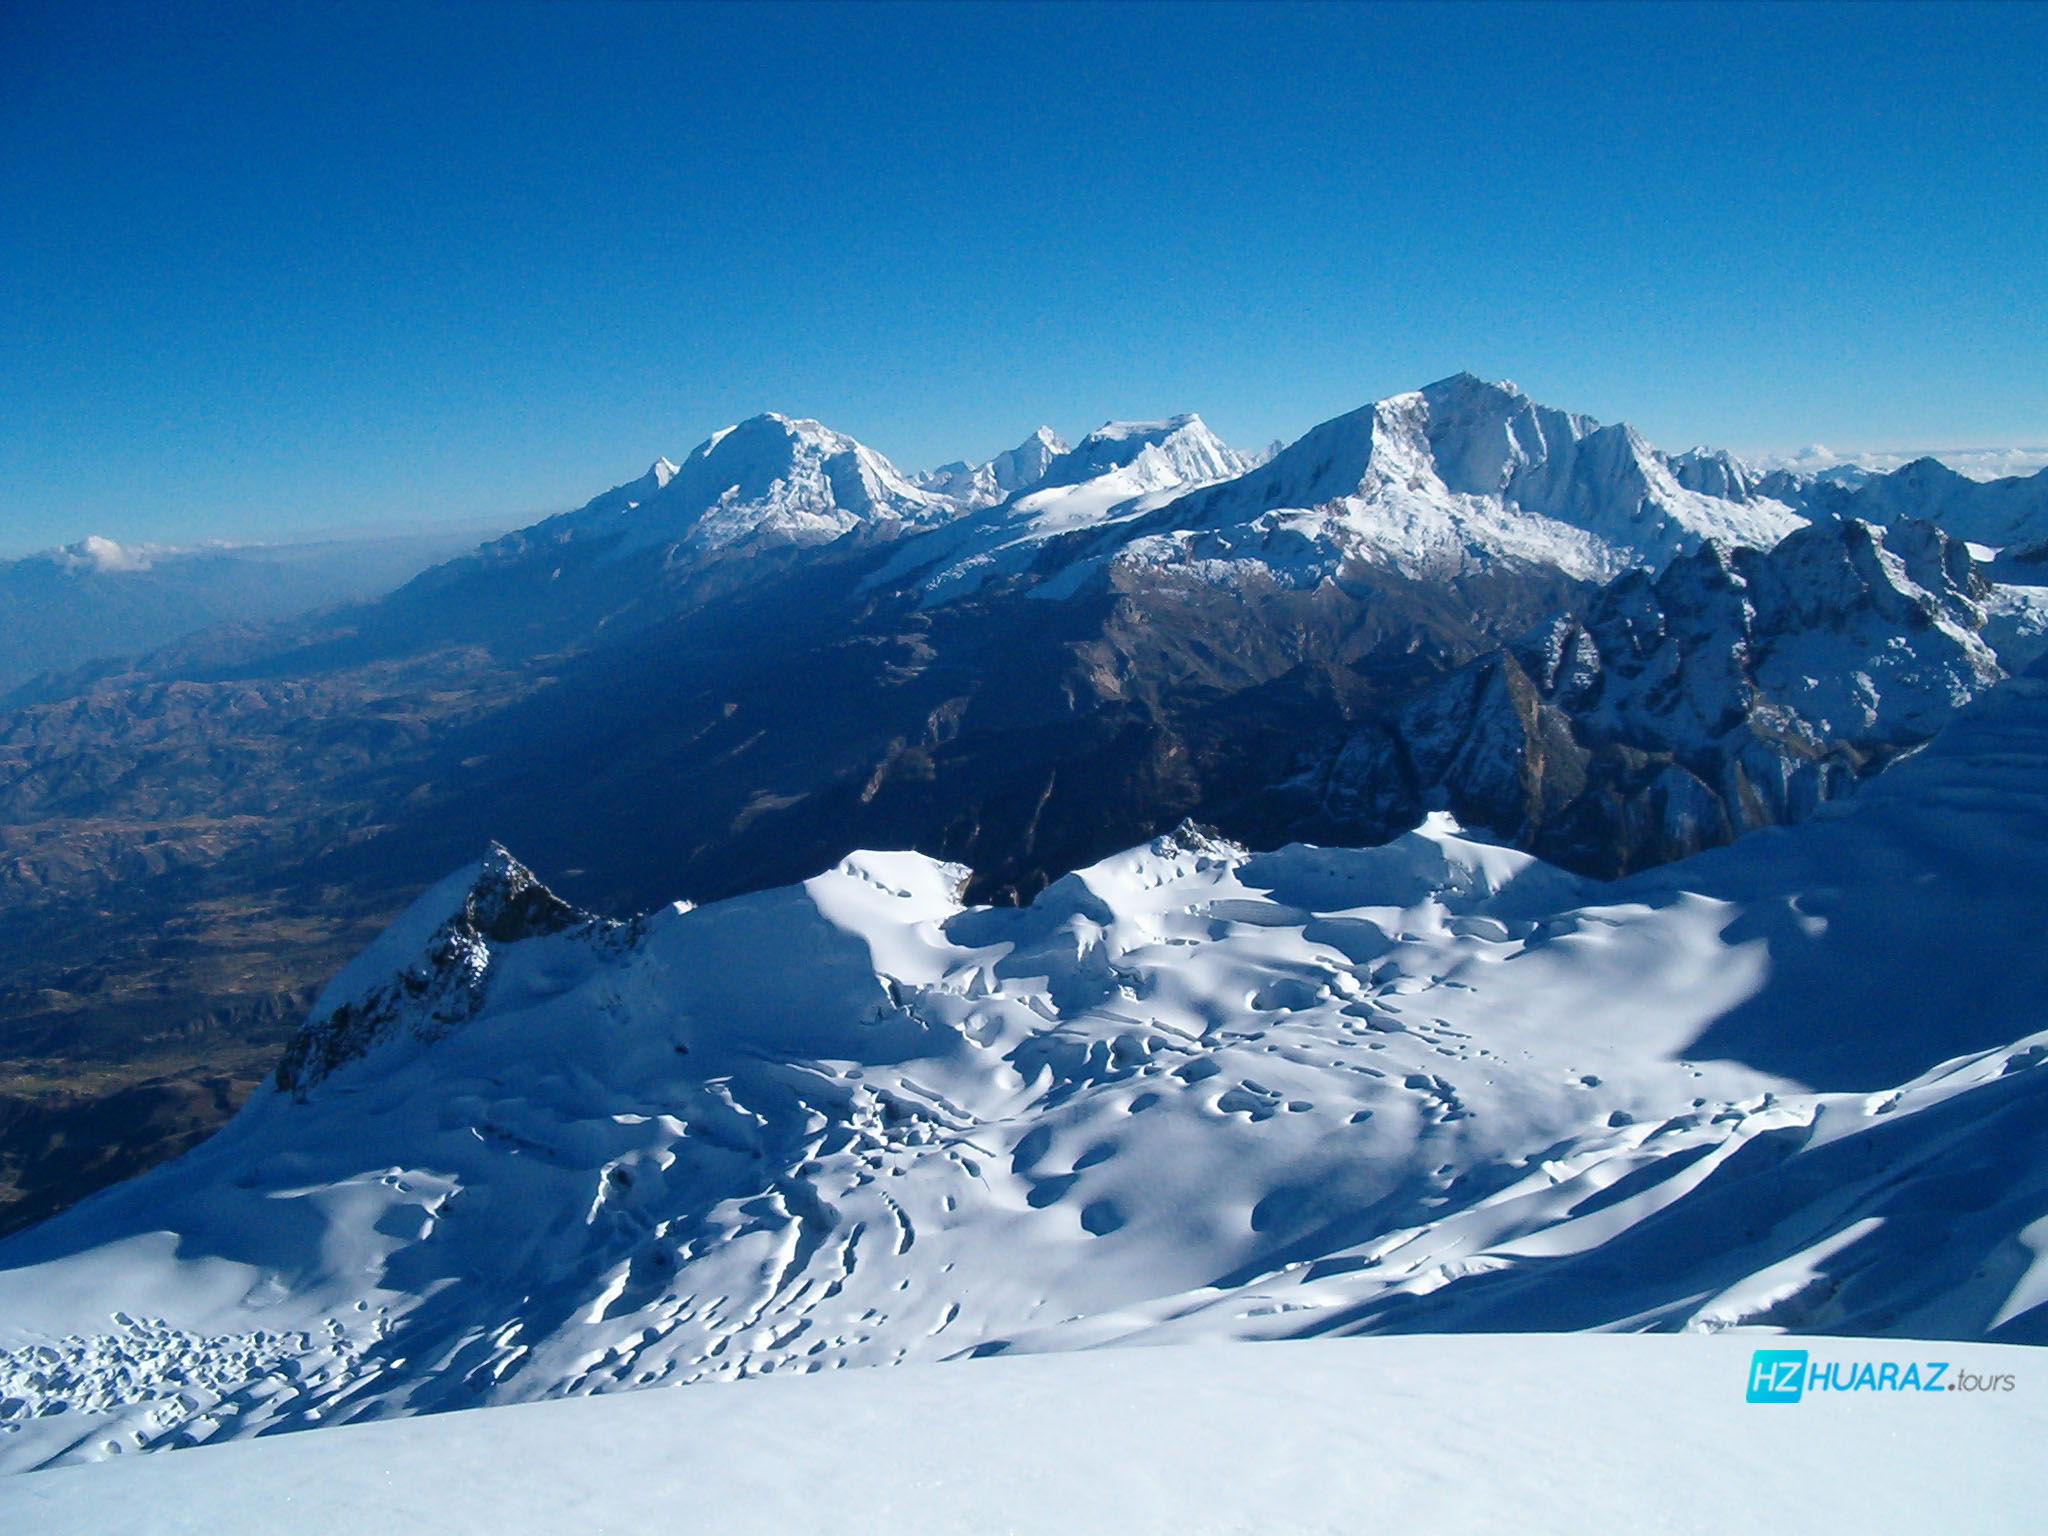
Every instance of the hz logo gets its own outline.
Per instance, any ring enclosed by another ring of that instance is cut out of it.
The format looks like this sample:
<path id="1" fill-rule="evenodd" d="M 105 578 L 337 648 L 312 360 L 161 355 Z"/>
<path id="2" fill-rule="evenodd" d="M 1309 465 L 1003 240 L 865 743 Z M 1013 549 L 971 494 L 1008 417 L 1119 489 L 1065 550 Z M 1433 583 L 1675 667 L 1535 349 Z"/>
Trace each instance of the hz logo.
<path id="1" fill-rule="evenodd" d="M 1803 1350 L 1756 1350 L 1752 1356 L 1747 1401 L 1751 1403 L 1797 1403 L 1801 1401 L 1805 1382 L 1808 1352 Z"/>
<path id="2" fill-rule="evenodd" d="M 1809 1362 L 1808 1350 L 1755 1350 L 1752 1356 L 1746 1398 L 1749 1403 L 1800 1403 L 1805 1393 L 1920 1392 L 2007 1393 L 2017 1389 L 2014 1374 L 1980 1375 L 1964 1370 L 1951 1374 L 1951 1362 L 1936 1361 L 1839 1361 Z"/>

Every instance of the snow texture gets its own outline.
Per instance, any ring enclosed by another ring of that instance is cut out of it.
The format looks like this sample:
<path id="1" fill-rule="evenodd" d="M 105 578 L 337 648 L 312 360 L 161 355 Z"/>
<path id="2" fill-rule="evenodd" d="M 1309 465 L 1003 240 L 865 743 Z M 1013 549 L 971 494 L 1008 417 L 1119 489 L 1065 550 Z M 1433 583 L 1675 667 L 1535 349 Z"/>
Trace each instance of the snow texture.
<path id="1" fill-rule="evenodd" d="M 1812 820 L 1608 886 L 1464 835 L 1443 815 L 1381 848 L 1247 851 L 1190 827 L 1063 877 L 1026 909 L 962 907 L 963 869 L 907 852 L 859 853 L 805 884 L 608 927 L 563 907 L 500 853 L 430 894 L 324 997 L 294 1068 L 193 1154 L 0 1244 L 0 1464 L 14 1470 L 365 1418 L 672 1384 L 1116 1344 L 1498 1329 L 1771 1330 L 2025 1342 L 2048 1340 L 2048 963 L 2032 931 L 2048 857 L 2048 679 L 2029 674 L 1992 689 L 1918 754 Z M 335 1012 L 368 1001 L 374 1028 L 333 1031 Z"/>
<path id="2" fill-rule="evenodd" d="M 1213 1345 L 994 1360 L 537 1404 L 352 1427 L 0 1480 L 0 1522 L 47 1536 L 239 1536 L 288 1529 L 303 1536 L 406 1530 L 473 1536 L 532 1531 L 632 1532 L 680 1528 L 750 1536 L 814 1531 L 849 1511 L 866 1527 L 929 1536 L 1357 1532 L 1727 1532 L 1747 1529 L 2026 1532 L 2038 1525 L 2038 1447 L 2048 1430 L 2037 1351 L 1971 1345 L 1870 1349 L 1850 1341 L 1812 1341 L 1815 1361 L 1943 1359 L 1954 1380 L 2012 1378 L 2012 1391 L 1821 1393 L 1793 1407 L 1745 1403 L 1752 1340 L 1520 1337 L 1326 1340 L 1280 1348 Z"/>

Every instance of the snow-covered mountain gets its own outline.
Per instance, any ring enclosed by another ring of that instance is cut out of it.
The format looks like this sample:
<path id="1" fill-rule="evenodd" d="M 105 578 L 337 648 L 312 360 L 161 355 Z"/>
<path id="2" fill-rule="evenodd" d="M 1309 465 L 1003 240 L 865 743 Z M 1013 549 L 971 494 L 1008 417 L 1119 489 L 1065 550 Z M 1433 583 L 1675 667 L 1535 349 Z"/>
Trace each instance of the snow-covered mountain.
<path id="1" fill-rule="evenodd" d="M 955 462 L 911 478 L 901 475 L 880 454 L 818 423 L 769 413 L 715 434 L 676 467 L 662 460 L 642 477 L 502 543 L 510 554 L 590 537 L 617 541 L 620 552 L 667 547 L 671 563 L 715 558 L 727 551 L 826 545 L 856 530 L 902 540 L 864 589 L 916 588 L 926 606 L 981 592 L 990 581 L 1025 576 L 1042 599 L 1174 573 L 1228 589 L 1250 581 L 1310 589 L 1361 562 L 1427 580 L 1539 566 L 1602 582 L 1631 567 L 1654 571 L 1710 542 L 1765 550 L 1806 521 L 1926 519 L 1977 543 L 2012 547 L 2048 538 L 2048 472 L 2029 480 L 1971 481 L 1927 459 L 1885 476 L 1758 471 L 1725 451 L 1701 447 L 1665 455 L 1631 428 L 1538 404 L 1510 384 L 1460 374 L 1321 423 L 1292 444 L 1254 455 L 1228 448 L 1194 415 L 1104 425 L 1070 449 L 1047 427 L 986 463 Z"/>
<path id="2" fill-rule="evenodd" d="M 1738 502 L 1770 501 L 1790 506 L 1812 519 L 1856 519 L 1886 526 L 1907 518 L 1935 523 L 1952 537 L 1997 550 L 2048 542 L 2048 470 L 1989 478 L 1966 475 L 1931 456 L 1920 456 L 1885 472 L 1854 465 L 1835 465 L 1815 471 L 1784 467 L 1761 471 L 1722 451 L 1696 448 L 1666 461 L 1675 477 L 1690 490 Z"/>
<path id="3" fill-rule="evenodd" d="M 1080 444 L 1048 466 L 1040 482 L 1047 486 L 1074 486 L 1116 475 L 1115 488 L 1129 495 L 1226 479 L 1249 468 L 1248 458 L 1223 444 L 1195 414 L 1185 413 L 1160 421 L 1111 421 L 1087 435 Z"/>
<path id="4" fill-rule="evenodd" d="M 1610 886 L 1464 835 L 1442 815 L 1383 848 L 1249 851 L 1189 827 L 1062 878 L 1024 909 L 963 906 L 964 869 L 911 853 L 861 853 L 805 884 L 615 925 L 566 908 L 501 852 L 443 881 L 329 989 L 271 1087 L 197 1152 L 0 1245 L 0 1459 L 13 1468 L 366 1417 L 681 1382 L 1120 1343 L 1493 1328 L 1766 1329 L 2043 1342 L 2048 1295 L 2037 1226 L 2048 1195 L 2048 958 L 2032 940 L 2035 895 L 2048 875 L 2048 677 L 2035 672 L 1977 699 L 1929 746 L 1829 814 Z"/>
<path id="5" fill-rule="evenodd" d="M 2008 672 L 2048 640 L 2048 567 L 2008 545 L 1983 595 L 1906 575 L 1836 588 L 1836 555 L 1779 585 L 1814 582 L 1811 643 L 1790 644 L 1756 591 L 1718 608 L 1706 589 L 1639 596 L 1662 638 L 1630 650 L 1650 630 L 1592 623 L 1594 575 L 1683 565 L 1674 581 L 1751 575 L 1755 561 L 1699 551 L 1768 545 L 1799 517 L 1847 530 L 1810 488 L 1797 508 L 1711 451 L 1660 458 L 1630 432 L 1536 405 L 1510 389 L 1459 377 L 1337 418 L 1269 460 L 1231 452 L 1194 416 L 1105 427 L 1069 452 L 1040 432 L 952 493 L 904 479 L 855 442 L 812 423 L 760 416 L 592 501 L 346 612 L 226 632 L 17 693 L 0 735 L 0 1041 L 21 1060 L 104 1039 L 138 1078 L 166 1039 L 211 1041 L 199 1066 L 252 1078 L 342 952 L 492 838 L 521 849 L 590 908 L 637 911 L 683 890 L 706 900 L 797 881 L 860 847 L 916 847 L 975 868 L 975 899 L 1013 900 L 1191 816 L 1254 844 L 1381 842 L 1438 805 L 1585 873 L 1609 874 L 1809 810 L 1842 781 L 1905 753 L 1982 685 L 1981 658 L 1942 625 L 1988 644 Z M 0 1230 L 81 1198 L 135 1150 L 121 1107 L 97 1098 L 0 1112 Z M 1385 776 L 1366 783 L 1343 743 L 1390 733 Z M 145 578 L 85 551 L 53 583 Z M 1532 631 L 1569 638 L 1569 667 L 1509 644 Z M 231 1099 L 178 1084 L 207 1108 L 181 1135 L 219 1123 Z M 1599 702 L 1578 687 L 1585 635 L 1596 653 Z M 1907 547 L 1886 533 L 1877 568 Z M 1598 836 L 1563 835 L 1582 811 Z"/>
<path id="6" fill-rule="evenodd" d="M 1668 456 L 1663 461 L 1673 477 L 1684 489 L 1725 500 L 1746 502 L 1765 494 L 1761 487 L 1765 475 L 1726 451 L 1702 446 L 1696 446 L 1679 454 Z"/>
<path id="7" fill-rule="evenodd" d="M 2035 658 L 2043 642 L 2018 622 L 2034 610 L 2017 604 L 1994 636 L 2008 647 L 2001 657 L 1985 639 L 1989 606 L 2000 598 L 1961 541 L 1909 519 L 1888 530 L 1856 521 L 1803 527 L 1768 551 L 1707 545 L 1655 575 L 1632 569 L 1601 590 L 1576 614 L 1556 616 L 1512 645 L 1453 672 L 1420 693 L 1398 716 L 1364 726 L 1295 781 L 1342 825 L 1395 823 L 1433 803 L 1579 868 L 1613 872 L 1695 853 L 1760 826 L 1794 823 L 1936 733 L 1959 708 Z"/>
<path id="8" fill-rule="evenodd" d="M 745 548 L 825 544 L 863 527 L 924 525 L 942 521 L 958 512 L 951 500 L 913 484 L 879 453 L 815 421 L 765 413 L 716 432 L 675 466 L 659 459 L 644 477 L 601 494 L 583 507 L 540 523 L 521 538 L 540 545 L 590 538 L 615 540 L 621 553 L 673 544 L 698 554 Z"/>
<path id="9" fill-rule="evenodd" d="M 1175 570 L 1224 587 L 1256 580 L 1311 587 L 1360 560 L 1426 578 L 1538 564 L 1597 581 L 1634 567 L 1655 570 L 1709 542 L 1766 549 L 1809 520 L 1933 520 L 1953 536 L 2000 548 L 2048 540 L 2048 476 L 1972 481 L 1927 458 L 1885 476 L 1838 468 L 1816 474 L 1758 470 L 1725 451 L 1703 447 L 1665 455 L 1629 426 L 1544 406 L 1514 387 L 1462 373 L 1319 424 L 1292 444 L 1251 455 L 1227 447 L 1193 414 L 1149 422 L 1108 422 L 1071 449 L 1046 426 L 987 463 L 959 461 L 907 478 L 873 450 L 816 422 L 767 413 L 713 435 L 677 467 L 662 459 L 644 476 L 503 542 L 509 553 L 592 537 L 618 541 L 621 551 L 666 547 L 686 562 L 731 550 L 826 545 L 856 530 L 911 536 L 869 588 L 912 582 L 930 604 L 978 592 L 991 580 L 1031 572 L 1042 597 L 1064 597 L 1106 571 Z"/>
<path id="10" fill-rule="evenodd" d="M 1253 467 L 1254 459 L 1223 444 L 1197 415 L 1189 413 L 1156 422 L 1110 421 L 1089 434 L 1080 444 L 1048 461 L 1035 479 L 1004 499 L 988 503 L 977 515 L 904 545 L 867 583 L 871 590 L 910 585 L 927 605 L 970 595 L 991 581 L 1029 570 L 1049 541 L 1127 521 L 1161 505 L 1187 489 L 1235 477 Z"/>
<path id="11" fill-rule="evenodd" d="M 1502 564 L 1551 565 L 1582 578 L 1606 578 L 1634 565 L 1656 568 L 1710 540 L 1767 548 L 1805 520 L 1789 506 L 1766 500 L 1733 501 L 1687 489 L 1634 429 L 1538 406 L 1512 387 L 1459 374 L 1417 392 L 1390 398 L 1320 425 L 1250 473 L 1179 499 L 1132 524 L 1121 548 L 1088 555 L 1135 565 L 1187 565 L 1224 581 L 1271 580 L 1299 587 L 1332 579 L 1351 561 L 1388 565 L 1410 575 L 1449 575 Z"/>
<path id="12" fill-rule="evenodd" d="M 678 473 L 678 466 L 660 455 L 642 476 L 600 493 L 564 520 L 554 519 L 544 522 L 541 527 L 576 528 L 584 525 L 601 526 L 634 511 L 661 492 Z"/>
<path id="13" fill-rule="evenodd" d="M 1840 515 L 1888 523 L 1908 516 L 1933 521 L 1954 537 L 1997 548 L 2038 543 L 2048 539 L 2048 470 L 1984 482 L 1961 475 L 1933 458 L 1921 458 L 1887 475 L 1873 477 L 1828 505 Z"/>
<path id="14" fill-rule="evenodd" d="M 1053 462 L 1069 452 L 1069 445 L 1049 427 L 1041 426 L 1023 443 L 978 466 L 957 460 L 916 476 L 913 482 L 921 489 L 944 498 L 968 511 L 998 503 L 1041 482 Z"/>
<path id="15" fill-rule="evenodd" d="M 977 592 L 991 579 L 1035 570 L 1041 597 L 1061 598 L 1097 580 L 1144 582 L 1150 573 L 1182 573 L 1225 588 L 1253 581 L 1310 589 L 1360 562 L 1431 580 L 1499 568 L 1549 566 L 1581 579 L 1604 579 L 1634 566 L 1655 568 L 1710 541 L 1766 548 L 1807 520 L 1797 509 L 1759 493 L 1754 476 L 1729 456 L 1700 450 L 1668 460 L 1631 429 L 1540 406 L 1509 385 L 1459 375 L 1321 423 L 1292 444 L 1256 459 L 1224 448 L 1193 418 L 1105 427 L 1048 470 L 1041 488 L 901 550 L 880 579 L 920 579 L 928 602 Z M 1131 443 L 1144 443 L 1147 451 L 1126 462 Z"/>

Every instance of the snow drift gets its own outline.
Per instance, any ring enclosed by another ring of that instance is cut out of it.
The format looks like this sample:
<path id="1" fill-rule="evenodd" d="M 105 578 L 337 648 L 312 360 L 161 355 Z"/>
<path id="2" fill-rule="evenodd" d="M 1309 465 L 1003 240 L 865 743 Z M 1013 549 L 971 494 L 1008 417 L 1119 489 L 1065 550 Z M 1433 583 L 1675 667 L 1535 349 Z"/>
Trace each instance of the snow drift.
<path id="1" fill-rule="evenodd" d="M 961 906 L 962 870 L 910 853 L 862 853 L 803 885 L 614 926 L 574 913 L 500 855 L 436 889 L 330 989 L 275 1084 L 194 1154 L 0 1245 L 0 1459 L 16 1468 L 321 1423 L 651 1385 L 1133 1342 L 1470 1329 L 1794 1330 L 2025 1342 L 2047 1339 L 2048 964 L 2029 932 L 2048 857 L 2048 680 L 2028 675 L 1993 689 L 1919 755 L 1810 821 L 1609 886 L 1464 836 L 1443 816 L 1383 848 L 1247 851 L 1188 828 L 1061 879 L 1024 910 Z"/>

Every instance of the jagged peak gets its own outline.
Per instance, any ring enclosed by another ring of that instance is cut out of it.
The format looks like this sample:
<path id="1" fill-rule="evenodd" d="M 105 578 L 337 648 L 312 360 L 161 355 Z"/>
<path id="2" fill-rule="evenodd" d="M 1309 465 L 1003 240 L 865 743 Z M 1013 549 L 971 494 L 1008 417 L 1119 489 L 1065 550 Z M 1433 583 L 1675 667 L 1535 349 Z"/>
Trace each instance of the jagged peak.
<path id="1" fill-rule="evenodd" d="M 579 930 L 589 939 L 611 942 L 639 927 L 599 918 L 561 899 L 504 847 L 493 840 L 482 858 L 451 875 L 424 893 L 326 987 L 280 1059 L 273 1078 L 279 1090 L 299 1100 L 334 1072 L 398 1038 L 426 1045 L 452 1032 L 482 1006 L 493 969 L 492 948 Z"/>
<path id="2" fill-rule="evenodd" d="M 1249 463 L 1220 440 L 1195 412 L 1154 420 L 1111 420 L 1088 434 L 1077 446 L 1050 462 L 1040 483 L 1049 487 L 1082 483 L 1121 470 L 1131 471 L 1131 478 L 1149 490 L 1182 483 L 1193 485 L 1219 480 L 1243 473 Z"/>
<path id="3" fill-rule="evenodd" d="M 1050 427 L 1042 424 L 1019 444 L 978 465 L 959 459 L 918 474 L 912 481 L 920 490 L 945 498 L 968 510 L 992 505 L 1036 487 L 1052 464 L 1070 451 L 1068 443 Z"/>
<path id="4" fill-rule="evenodd" d="M 1506 379 L 1492 381 L 1470 370 L 1461 370 L 1424 386 L 1417 392 L 1430 399 L 1447 399 L 1459 396 L 1483 395 L 1501 397 L 1520 402 L 1529 399 L 1514 381 Z"/>
<path id="5" fill-rule="evenodd" d="M 1071 449 L 1065 440 L 1048 426 L 1041 425 L 1019 445 L 996 456 L 990 466 L 1000 487 L 1008 493 L 1026 488 L 1043 476 L 1052 463 Z"/>

